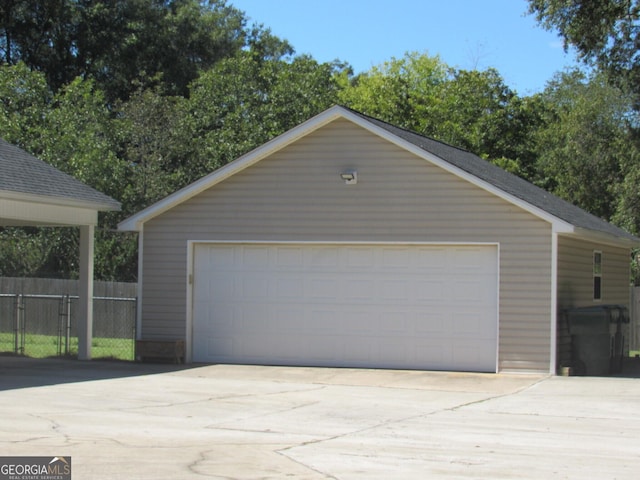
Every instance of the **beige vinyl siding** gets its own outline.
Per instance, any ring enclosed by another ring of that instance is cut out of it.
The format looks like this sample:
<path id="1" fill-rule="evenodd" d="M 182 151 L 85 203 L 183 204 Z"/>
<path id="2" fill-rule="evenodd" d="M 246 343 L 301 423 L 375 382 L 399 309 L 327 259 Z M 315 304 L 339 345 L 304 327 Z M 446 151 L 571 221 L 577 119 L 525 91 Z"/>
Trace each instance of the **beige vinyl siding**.
<path id="1" fill-rule="evenodd" d="M 345 120 L 337 120 L 146 223 L 144 230 L 143 304 L 142 311 L 143 333 L 146 337 L 185 338 L 187 240 L 355 242 L 494 242 L 500 245 L 500 288 L 499 369 L 505 370 L 549 371 L 551 287 L 551 231 L 548 223 Z M 345 185 L 338 174 L 345 169 L 358 169 L 358 185 Z"/>
<path id="2" fill-rule="evenodd" d="M 615 247 L 569 237 L 560 236 L 558 244 L 558 308 L 561 310 L 574 307 L 581 307 L 605 304 L 616 304 L 629 305 L 630 278 L 630 249 Z M 593 251 L 602 251 L 602 299 L 598 301 L 593 300 Z"/>

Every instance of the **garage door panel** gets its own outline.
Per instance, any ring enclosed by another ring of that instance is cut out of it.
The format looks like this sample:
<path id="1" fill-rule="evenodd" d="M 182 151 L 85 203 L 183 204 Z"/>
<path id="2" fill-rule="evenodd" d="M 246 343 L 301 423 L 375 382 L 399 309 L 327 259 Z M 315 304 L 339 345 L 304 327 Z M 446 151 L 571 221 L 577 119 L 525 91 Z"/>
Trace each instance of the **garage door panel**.
<path id="1" fill-rule="evenodd" d="M 372 350 L 372 343 L 370 339 L 364 339 L 360 342 L 354 343 L 350 343 L 348 347 L 343 349 L 343 361 L 347 364 L 357 367 L 364 367 L 370 365 L 373 357 Z"/>
<path id="2" fill-rule="evenodd" d="M 327 276 L 328 277 L 320 277 L 312 278 L 309 282 L 308 288 L 306 290 L 306 294 L 308 298 L 322 300 L 334 300 L 342 296 L 339 288 L 339 284 L 333 279 Z"/>
<path id="3" fill-rule="evenodd" d="M 278 299 L 292 301 L 304 297 L 304 283 L 291 276 L 279 276 L 272 281 L 275 289 L 274 295 Z"/>
<path id="4" fill-rule="evenodd" d="M 410 368 L 456 369 L 486 371 L 495 371 L 497 316 L 497 249 L 493 247 L 402 246 L 270 245 L 214 245 L 196 245 L 194 254 L 193 325 L 193 360 L 210 362 Z"/>
<path id="5" fill-rule="evenodd" d="M 380 282 L 380 286 L 379 297 L 382 302 L 406 302 L 409 298 L 411 291 L 411 285 L 407 280 L 395 279 L 393 280 L 384 280 Z"/>
<path id="6" fill-rule="evenodd" d="M 220 305 L 220 307 L 215 313 L 211 312 L 207 317 L 207 323 L 212 327 L 209 329 L 217 333 L 223 333 L 225 334 L 233 332 L 236 325 L 240 319 L 237 311 L 238 309 L 233 305 L 227 304 L 225 305 Z"/>
<path id="7" fill-rule="evenodd" d="M 304 263 L 304 256 L 305 252 L 302 247 L 295 248 L 297 247 L 277 248 L 275 250 L 275 259 L 276 265 L 279 269 L 288 270 L 292 270 L 299 269 Z"/>
<path id="8" fill-rule="evenodd" d="M 321 247 L 306 247 L 309 249 L 305 250 L 304 261 L 305 271 L 319 271 L 317 272 L 327 271 L 331 272 L 340 266 L 341 262 L 340 261 L 339 249 L 336 247 L 329 247 L 325 248 Z"/>
<path id="9" fill-rule="evenodd" d="M 413 292 L 412 299 L 414 302 L 428 305 L 428 304 L 441 303 L 442 299 L 445 294 L 445 286 L 441 280 L 426 281 L 422 280 L 417 280 L 412 283 L 411 291 Z"/>
<path id="10" fill-rule="evenodd" d="M 348 282 L 349 288 L 349 293 L 348 297 L 352 302 L 365 303 L 371 301 L 372 292 L 374 292 L 375 284 L 372 280 L 368 279 L 360 278 L 355 278 Z"/>
<path id="11" fill-rule="evenodd" d="M 416 335 L 423 336 L 427 338 L 433 337 L 440 338 L 445 335 L 448 329 L 449 317 L 449 313 L 441 309 L 434 309 L 427 314 L 419 315 L 414 322 L 414 332 Z"/>
<path id="12" fill-rule="evenodd" d="M 394 270 L 401 271 L 409 269 L 413 267 L 412 260 L 409 250 L 400 247 L 396 248 L 391 248 L 387 247 L 381 249 L 382 261 L 381 263 L 389 270 Z"/>
<path id="13" fill-rule="evenodd" d="M 342 263 L 350 270 L 355 271 L 370 271 L 376 264 L 374 257 L 375 253 L 374 250 L 368 247 L 347 247 L 342 250 L 343 256 L 346 261 Z"/>
<path id="14" fill-rule="evenodd" d="M 203 339 L 206 351 L 209 357 L 215 362 L 233 358 L 235 353 L 233 338 L 229 336 L 214 336 Z"/>
<path id="15" fill-rule="evenodd" d="M 485 371 L 477 366 L 482 365 L 492 362 L 495 363 L 496 353 L 496 349 L 486 344 L 479 344 L 471 339 L 465 341 L 459 341 L 451 346 L 453 355 L 452 361 L 463 369 L 470 371 Z"/>
<path id="16" fill-rule="evenodd" d="M 372 329 L 372 324 L 376 322 L 371 313 L 365 310 L 359 310 L 358 307 L 349 307 L 349 321 L 343 322 L 342 329 L 342 334 L 346 336 L 359 336 L 370 333 Z"/>

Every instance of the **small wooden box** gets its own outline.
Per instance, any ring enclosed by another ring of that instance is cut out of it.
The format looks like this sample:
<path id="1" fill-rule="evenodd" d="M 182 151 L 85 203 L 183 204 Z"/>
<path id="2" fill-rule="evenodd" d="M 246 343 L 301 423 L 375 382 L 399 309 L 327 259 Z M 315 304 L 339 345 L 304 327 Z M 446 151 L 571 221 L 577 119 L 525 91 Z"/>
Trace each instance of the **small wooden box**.
<path id="1" fill-rule="evenodd" d="M 171 360 L 178 364 L 184 363 L 186 349 L 184 340 L 136 340 L 136 360 L 142 361 L 157 360 Z"/>

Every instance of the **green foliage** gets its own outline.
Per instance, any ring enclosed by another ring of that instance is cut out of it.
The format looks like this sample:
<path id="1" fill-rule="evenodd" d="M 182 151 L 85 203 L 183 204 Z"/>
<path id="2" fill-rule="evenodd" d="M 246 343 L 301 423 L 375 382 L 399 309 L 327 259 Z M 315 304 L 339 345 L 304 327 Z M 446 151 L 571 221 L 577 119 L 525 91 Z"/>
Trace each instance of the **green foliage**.
<path id="1" fill-rule="evenodd" d="M 113 137 L 111 116 L 105 105 L 104 94 L 96 88 L 93 81 L 76 78 L 57 93 L 44 120 L 39 143 L 40 158 L 98 190 L 108 195 L 117 196 L 127 173 L 125 161 L 117 156 Z"/>
<path id="2" fill-rule="evenodd" d="M 557 75 L 544 92 L 543 96 L 549 108 L 547 126 L 538 133 L 538 165 L 541 181 L 546 188 L 602 218 L 611 219 L 616 211 L 618 199 L 627 169 L 637 165 L 637 151 L 630 139 L 629 123 L 633 118 L 630 100 L 619 89 L 609 86 L 601 75 L 587 78 L 582 72 L 574 71 Z"/>
<path id="3" fill-rule="evenodd" d="M 558 31 L 565 43 L 565 48 L 570 45 L 575 47 L 581 59 L 590 64 L 598 67 L 614 85 L 625 88 L 635 95 L 634 108 L 640 108 L 640 57 L 638 53 L 638 35 L 640 31 L 640 3 L 636 0 L 529 0 L 530 11 L 545 28 Z"/>
<path id="4" fill-rule="evenodd" d="M 440 120 L 443 85 L 450 79 L 451 69 L 438 58 L 413 52 L 400 59 L 393 58 L 379 66 L 375 66 L 368 72 L 361 74 L 347 83 L 342 76 L 342 89 L 339 94 L 340 102 L 356 110 L 371 116 L 382 119 L 392 124 L 421 133 L 435 135 L 434 125 Z"/>
<path id="5" fill-rule="evenodd" d="M 41 272 L 50 255 L 51 245 L 46 243 L 46 239 L 33 229 L 9 228 L 0 228 L 0 276 L 23 276 L 32 277 Z"/>
<path id="6" fill-rule="evenodd" d="M 183 149 L 189 149 L 190 138 L 182 136 L 183 125 L 188 114 L 185 108 L 186 100 L 181 97 L 164 96 L 156 88 L 136 92 L 128 101 L 119 105 L 117 118 L 112 121 L 116 134 L 119 152 L 126 161 L 126 182 L 121 184 L 118 197 L 122 203 L 124 212 L 131 214 L 147 206 L 186 184 L 183 178 L 188 167 L 188 158 Z"/>
<path id="7" fill-rule="evenodd" d="M 0 64 L 0 136 L 9 142 L 28 148 L 38 139 L 42 130 L 43 118 L 51 102 L 52 94 L 47 85 L 45 77 L 42 73 L 32 71 L 22 62 L 12 66 Z"/>
<path id="8" fill-rule="evenodd" d="M 242 52 L 237 55 L 219 62 L 213 69 L 203 73 L 192 86 L 189 98 L 186 129 L 190 140 L 186 157 L 190 159 L 189 176 L 184 180 L 191 181 L 223 165 L 327 108 L 335 102 L 336 88 L 333 64 L 320 64 L 306 56 L 296 57 L 291 62 L 258 58 L 251 52 Z"/>
<path id="9" fill-rule="evenodd" d="M 133 281 L 137 275 L 137 235 L 114 232 L 119 221 L 242 155 L 336 103 L 470 151 L 632 231 L 640 234 L 640 159 L 636 97 L 608 84 L 605 75 L 566 72 L 554 78 L 543 93 L 523 98 L 507 86 L 497 70 L 462 70 L 450 67 L 438 57 L 415 52 L 387 62 L 355 77 L 347 63 L 319 63 L 309 56 L 295 56 L 291 46 L 260 25 L 247 26 L 244 14 L 221 0 L 159 0 L 39 1 L 14 0 L 0 3 L 0 136 L 121 202 L 123 211 L 101 214 L 96 235 L 96 277 L 102 279 Z M 41 275 L 73 278 L 77 276 L 78 231 L 72 228 L 0 228 L 0 275 Z M 585 1 L 531 0 L 532 10 L 548 21 L 579 32 L 583 25 L 571 23 L 581 15 L 599 10 L 577 12 L 572 9 Z M 611 26 L 606 19 L 592 33 L 603 36 Z M 585 53 L 599 44 L 594 39 L 584 44 Z M 608 0 L 603 5 L 622 4 Z"/>
<path id="10" fill-rule="evenodd" d="M 190 82 L 196 78 L 201 70 L 208 69 L 218 61 L 234 54 L 250 44 L 260 45 L 268 53 L 291 51 L 287 43 L 277 39 L 257 26 L 247 30 L 245 15 L 222 0 L 177 0 L 171 1 L 149 0 L 99 0 L 90 2 L 71 0 L 13 0 L 0 5 L 0 52 L 6 64 L 13 64 L 21 60 L 34 69 L 44 72 L 48 83 L 55 92 L 78 76 L 95 79 L 109 101 L 128 98 L 140 85 L 147 87 L 159 85 L 168 93 L 185 95 Z"/>
<path id="11" fill-rule="evenodd" d="M 339 93 L 340 101 L 359 111 L 467 150 L 489 159 L 498 159 L 512 171 L 529 178 L 533 175 L 535 159 L 534 146 L 530 140 L 532 132 L 542 125 L 541 104 L 534 99 L 521 99 L 505 85 L 498 72 L 492 69 L 481 71 L 456 70 L 443 63 L 439 58 L 413 52 L 400 59 L 393 59 L 349 81 L 345 74 L 341 78 L 342 89 Z"/>

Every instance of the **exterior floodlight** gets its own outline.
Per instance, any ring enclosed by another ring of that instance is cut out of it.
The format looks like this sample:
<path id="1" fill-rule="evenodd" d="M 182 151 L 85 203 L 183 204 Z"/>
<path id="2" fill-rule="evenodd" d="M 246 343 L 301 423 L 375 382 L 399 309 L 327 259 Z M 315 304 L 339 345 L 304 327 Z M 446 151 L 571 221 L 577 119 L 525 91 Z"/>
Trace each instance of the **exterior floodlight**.
<path id="1" fill-rule="evenodd" d="M 357 171 L 353 170 L 349 170 L 351 171 L 345 171 L 341 173 L 340 172 L 340 177 L 347 185 L 356 184 L 357 182 Z"/>

